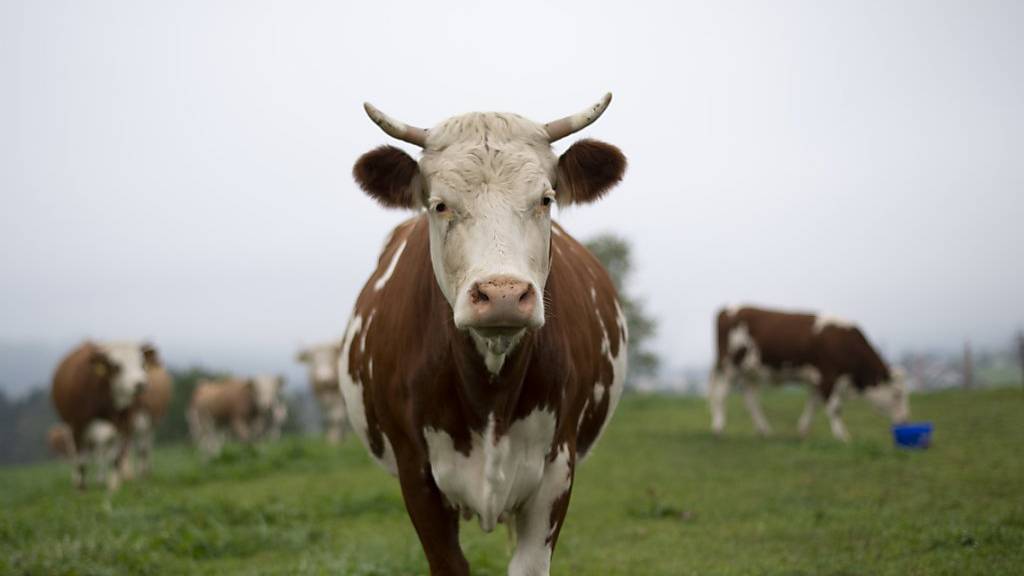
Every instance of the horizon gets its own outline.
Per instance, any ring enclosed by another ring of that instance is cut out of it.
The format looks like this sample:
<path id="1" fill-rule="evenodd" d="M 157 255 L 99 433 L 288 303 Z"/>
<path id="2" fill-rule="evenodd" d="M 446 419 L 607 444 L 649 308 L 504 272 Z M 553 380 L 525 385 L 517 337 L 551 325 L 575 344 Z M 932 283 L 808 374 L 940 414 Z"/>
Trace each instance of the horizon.
<path id="1" fill-rule="evenodd" d="M 859 2 L 708 5 L 681 3 L 634 12 L 611 3 L 524 4 L 514 12 L 498 6 L 312 6 L 289 10 L 272 5 L 149 5 L 113 0 L 102 4 L 11 2 L 0 6 L 0 31 L 12 47 L 0 53 L 0 70 L 13 88 L 0 93 L 0 165 L 0 276 L 0 342 L 68 347 L 86 335 L 99 339 L 149 339 L 174 367 L 181 360 L 237 370 L 288 369 L 297 346 L 340 337 L 357 294 L 389 229 L 411 213 L 384 210 L 357 189 L 349 173 L 358 155 L 384 143 L 415 151 L 383 134 L 363 113 L 363 100 L 404 121 L 425 126 L 473 109 L 512 110 L 541 122 L 576 112 L 611 90 L 616 97 L 600 121 L 556 147 L 557 153 L 579 138 L 598 138 L 621 147 L 631 163 L 622 183 L 597 204 L 558 211 L 558 220 L 581 241 L 607 231 L 629 240 L 635 263 L 629 290 L 660 323 L 652 345 L 668 373 L 711 362 L 713 313 L 725 304 L 746 303 L 835 314 L 859 323 L 887 359 L 904 350 L 957 349 L 968 339 L 979 349 L 1007 346 L 1024 326 L 1024 267 L 1018 263 L 1024 240 L 1024 165 L 1017 158 L 1024 142 L 1024 4 L 936 3 L 907 5 L 900 11 Z M 537 15 L 559 23 L 558 34 L 540 38 Z M 503 18 L 500 33 L 486 24 Z M 388 22 L 387 32 L 366 22 Z"/>

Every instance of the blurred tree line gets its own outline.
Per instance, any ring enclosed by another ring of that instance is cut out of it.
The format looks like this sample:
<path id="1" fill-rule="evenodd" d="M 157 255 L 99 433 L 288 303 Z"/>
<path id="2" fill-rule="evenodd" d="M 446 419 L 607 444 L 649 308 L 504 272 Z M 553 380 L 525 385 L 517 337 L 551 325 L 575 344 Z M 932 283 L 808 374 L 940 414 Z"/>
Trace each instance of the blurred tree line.
<path id="1" fill-rule="evenodd" d="M 660 365 L 660 359 L 648 346 L 656 331 L 656 322 L 644 308 L 644 301 L 631 293 L 626 289 L 633 267 L 631 247 L 626 239 L 610 233 L 595 236 L 584 245 L 603 263 L 617 289 L 621 306 L 626 317 L 629 334 L 629 345 L 628 356 L 630 376 L 652 376 L 656 374 Z"/>

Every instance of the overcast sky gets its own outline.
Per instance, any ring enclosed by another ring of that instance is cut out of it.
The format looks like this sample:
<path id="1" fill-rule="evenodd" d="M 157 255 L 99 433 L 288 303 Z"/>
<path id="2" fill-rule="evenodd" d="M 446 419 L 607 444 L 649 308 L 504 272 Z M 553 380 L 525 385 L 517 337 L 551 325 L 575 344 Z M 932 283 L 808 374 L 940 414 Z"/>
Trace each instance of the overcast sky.
<path id="1" fill-rule="evenodd" d="M 966 337 L 983 346 L 1005 345 L 1024 318 L 1024 2 L 995 2 L 598 2 L 180 2 L 0 0 L 0 341 L 67 345 L 81 338 L 151 338 L 173 365 L 198 361 L 240 369 L 248 357 L 268 366 L 289 366 L 296 345 L 339 336 L 389 228 L 408 214 L 383 210 L 358 191 L 349 174 L 358 154 L 390 140 L 362 113 L 364 99 L 406 122 L 427 126 L 472 109 L 513 111 L 542 122 L 580 110 L 611 90 L 616 97 L 604 116 L 582 134 L 620 145 L 631 161 L 625 181 L 601 203 L 560 212 L 560 221 L 579 238 L 610 230 L 632 241 L 638 266 L 631 286 L 661 323 L 655 347 L 670 368 L 709 362 L 712 314 L 722 303 L 743 302 L 828 311 L 860 321 L 885 351 L 959 346 Z"/>

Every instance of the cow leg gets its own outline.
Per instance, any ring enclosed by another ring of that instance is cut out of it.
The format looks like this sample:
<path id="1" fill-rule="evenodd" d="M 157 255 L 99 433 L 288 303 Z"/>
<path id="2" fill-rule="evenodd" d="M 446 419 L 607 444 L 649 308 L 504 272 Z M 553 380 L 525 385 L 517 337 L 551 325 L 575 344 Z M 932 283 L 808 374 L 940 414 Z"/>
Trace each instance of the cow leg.
<path id="1" fill-rule="evenodd" d="M 72 434 L 73 443 L 71 456 L 72 468 L 72 482 L 76 489 L 83 490 L 86 488 L 86 456 L 84 448 L 84 435 L 76 433 Z"/>
<path id="2" fill-rule="evenodd" d="M 108 448 L 104 446 L 92 447 L 96 458 L 105 462 L 111 462 L 110 468 L 107 474 L 106 482 L 108 490 L 115 491 L 119 489 L 122 479 L 122 471 L 126 463 L 133 439 L 129 436 L 119 433 L 113 447 L 109 449 L 113 458 L 108 458 Z"/>
<path id="3" fill-rule="evenodd" d="M 252 432 L 248 423 L 242 418 L 236 418 L 232 420 L 232 427 L 237 439 L 241 442 L 246 444 L 250 444 L 252 440 Z"/>
<path id="4" fill-rule="evenodd" d="M 93 452 L 93 459 L 96 463 L 98 477 L 103 478 L 105 477 L 108 490 L 115 491 L 120 487 L 122 476 L 118 463 L 119 451 L 120 446 L 118 440 L 91 447 Z M 130 459 L 126 457 L 122 461 L 122 464 Z"/>
<path id="5" fill-rule="evenodd" d="M 509 576 L 548 576 L 550 568 L 551 559 L 568 507 L 572 484 L 575 454 L 564 443 L 556 458 L 546 468 L 539 487 L 516 514 L 514 520 L 516 546 L 508 570 Z"/>
<path id="6" fill-rule="evenodd" d="M 728 370 L 721 370 L 715 367 L 712 371 L 709 383 L 709 403 L 712 419 L 712 430 L 716 435 L 722 433 L 726 423 L 726 402 L 731 385 L 732 375 Z"/>
<path id="7" fill-rule="evenodd" d="M 343 402 L 339 399 L 330 401 L 325 406 L 325 411 L 326 415 L 325 420 L 326 438 L 329 444 L 335 444 L 339 443 L 344 439 L 345 409 Z"/>
<path id="8" fill-rule="evenodd" d="M 145 475 L 149 473 L 150 457 L 154 441 L 154 431 L 152 426 L 152 422 L 148 414 L 140 413 L 135 417 L 135 440 L 133 453 L 134 457 L 132 460 L 135 464 L 133 472 L 138 475 Z"/>
<path id="9" fill-rule="evenodd" d="M 798 432 L 801 438 L 806 438 L 809 434 L 813 421 L 813 417 L 816 409 L 820 402 L 819 396 L 816 390 L 812 390 L 807 399 L 804 410 L 800 417 L 798 424 Z"/>
<path id="10" fill-rule="evenodd" d="M 469 567 L 460 546 L 458 534 L 459 528 L 457 512 L 445 505 L 442 494 L 434 481 L 428 465 L 413 458 L 396 455 L 401 490 L 407 511 L 419 538 L 430 568 L 430 576 L 469 576 Z"/>
<path id="11" fill-rule="evenodd" d="M 826 404 L 826 413 L 829 419 L 833 435 L 839 440 L 843 442 L 848 442 L 850 437 L 846 427 L 841 417 L 842 393 L 842 387 L 836 387 L 832 392 Z"/>
<path id="12" fill-rule="evenodd" d="M 756 429 L 761 436 L 768 436 L 773 432 L 763 412 L 760 400 L 760 385 L 753 377 L 744 378 L 743 389 L 744 399 Z"/>

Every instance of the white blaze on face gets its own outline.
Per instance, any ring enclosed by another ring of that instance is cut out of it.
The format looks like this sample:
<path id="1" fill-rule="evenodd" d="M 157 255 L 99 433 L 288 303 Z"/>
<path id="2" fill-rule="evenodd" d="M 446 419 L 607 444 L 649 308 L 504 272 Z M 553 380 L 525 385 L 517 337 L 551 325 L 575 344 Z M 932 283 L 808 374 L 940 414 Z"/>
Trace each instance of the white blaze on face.
<path id="1" fill-rule="evenodd" d="M 114 403 L 116 408 L 123 409 L 129 406 L 137 395 L 141 392 L 147 381 L 147 375 L 142 347 L 139 343 L 111 342 L 98 345 L 103 354 L 107 357 L 116 368 L 111 380 L 111 389 Z"/>
<path id="2" fill-rule="evenodd" d="M 334 382 L 337 378 L 337 370 L 338 348 L 334 345 L 322 345 L 309 348 L 306 353 L 310 370 L 310 375 L 312 380 L 322 382 Z"/>
<path id="3" fill-rule="evenodd" d="M 892 380 L 867 389 L 865 395 L 874 406 L 889 417 L 893 423 L 901 423 L 909 420 L 909 395 L 904 376 L 900 370 L 892 370 Z"/>
<path id="4" fill-rule="evenodd" d="M 281 379 L 275 376 L 258 376 L 252 379 L 254 391 L 256 396 L 256 404 L 262 410 L 269 410 L 276 407 L 278 403 L 282 384 Z"/>
<path id="5" fill-rule="evenodd" d="M 530 283 L 537 294 L 542 294 L 550 267 L 549 254 L 551 227 L 550 209 L 554 202 L 552 183 L 557 160 L 550 148 L 543 127 L 514 114 L 475 113 L 448 120 L 431 130 L 420 166 L 426 182 L 431 260 L 438 284 L 453 310 L 456 326 L 463 328 L 471 317 L 469 293 L 474 283 L 495 276 L 510 276 Z M 543 301 L 539 298 L 530 325 L 538 328 L 544 320 Z"/>

